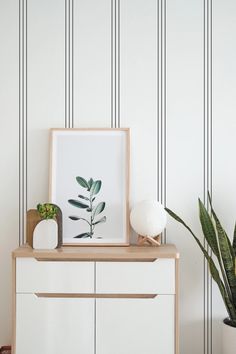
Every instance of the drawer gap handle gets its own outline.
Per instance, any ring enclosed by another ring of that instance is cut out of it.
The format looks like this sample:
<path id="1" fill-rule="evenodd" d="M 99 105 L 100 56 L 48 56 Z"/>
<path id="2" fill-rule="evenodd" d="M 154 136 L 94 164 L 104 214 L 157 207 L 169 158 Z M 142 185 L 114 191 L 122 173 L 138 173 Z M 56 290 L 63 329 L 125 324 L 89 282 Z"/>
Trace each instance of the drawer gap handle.
<path id="1" fill-rule="evenodd" d="M 91 260 L 85 259 L 80 259 L 76 258 L 78 259 L 63 258 L 59 259 L 53 258 L 37 258 L 36 256 L 35 260 L 39 262 L 56 262 L 54 263 L 59 262 L 57 263 L 64 262 L 91 262 Z"/>
<path id="2" fill-rule="evenodd" d="M 39 258 L 35 257 L 35 260 L 39 262 L 45 262 L 43 261 L 54 262 L 141 262 L 152 263 L 158 260 L 158 258 L 148 258 L 150 259 L 144 258 L 143 259 L 137 258 L 126 258 L 122 259 L 106 258 L 107 259 L 99 258 L 84 259 L 76 258 L 77 259 L 69 258 L 63 258 L 59 259 L 55 258 Z"/>
<path id="3" fill-rule="evenodd" d="M 35 295 L 39 298 L 111 298 L 138 299 L 152 299 L 158 296 L 158 294 L 103 294 L 77 293 L 35 293 Z"/>

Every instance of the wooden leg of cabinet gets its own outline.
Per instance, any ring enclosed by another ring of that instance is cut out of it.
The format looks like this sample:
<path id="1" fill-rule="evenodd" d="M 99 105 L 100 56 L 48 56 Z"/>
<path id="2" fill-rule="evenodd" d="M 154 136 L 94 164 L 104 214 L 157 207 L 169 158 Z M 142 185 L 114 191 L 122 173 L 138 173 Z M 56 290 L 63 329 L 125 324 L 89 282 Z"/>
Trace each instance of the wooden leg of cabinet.
<path id="1" fill-rule="evenodd" d="M 179 354 L 179 259 L 176 259 L 175 262 L 175 354 Z"/>
<path id="2" fill-rule="evenodd" d="M 12 260 L 12 349 L 11 353 L 14 354 L 15 354 L 15 347 L 16 329 L 16 320 L 15 316 L 16 312 L 16 261 L 14 257 Z"/>

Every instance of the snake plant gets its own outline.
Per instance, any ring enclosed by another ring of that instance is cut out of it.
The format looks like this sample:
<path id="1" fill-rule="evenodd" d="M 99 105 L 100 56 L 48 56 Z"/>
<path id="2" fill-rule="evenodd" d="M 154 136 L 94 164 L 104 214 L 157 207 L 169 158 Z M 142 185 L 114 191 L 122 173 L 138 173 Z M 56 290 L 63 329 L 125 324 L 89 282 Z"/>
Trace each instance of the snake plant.
<path id="1" fill-rule="evenodd" d="M 232 245 L 213 208 L 210 195 L 208 192 L 209 208 L 209 212 L 199 198 L 199 217 L 203 233 L 208 245 L 208 251 L 186 223 L 170 209 L 166 208 L 166 210 L 169 214 L 171 216 L 185 227 L 191 234 L 197 243 L 203 253 L 206 260 L 207 260 L 210 272 L 213 279 L 217 284 L 225 305 L 229 318 L 224 322 L 233 327 L 236 327 L 236 270 L 235 266 L 236 248 L 236 225 L 235 225 Z"/>

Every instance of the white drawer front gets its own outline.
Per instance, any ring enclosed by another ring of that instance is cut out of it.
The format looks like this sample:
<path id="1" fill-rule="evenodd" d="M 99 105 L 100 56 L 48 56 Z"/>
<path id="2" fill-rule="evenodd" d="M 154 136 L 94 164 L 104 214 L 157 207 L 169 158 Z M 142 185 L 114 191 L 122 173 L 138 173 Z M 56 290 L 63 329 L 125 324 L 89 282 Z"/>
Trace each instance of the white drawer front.
<path id="1" fill-rule="evenodd" d="M 90 293 L 94 292 L 94 262 L 55 261 L 38 261 L 33 258 L 16 258 L 16 292 L 19 293 Z"/>
<path id="2" fill-rule="evenodd" d="M 124 293 L 129 294 L 175 294 L 175 259 L 158 259 L 153 262 L 97 262 L 96 267 L 96 293 L 107 293 L 120 294 Z"/>

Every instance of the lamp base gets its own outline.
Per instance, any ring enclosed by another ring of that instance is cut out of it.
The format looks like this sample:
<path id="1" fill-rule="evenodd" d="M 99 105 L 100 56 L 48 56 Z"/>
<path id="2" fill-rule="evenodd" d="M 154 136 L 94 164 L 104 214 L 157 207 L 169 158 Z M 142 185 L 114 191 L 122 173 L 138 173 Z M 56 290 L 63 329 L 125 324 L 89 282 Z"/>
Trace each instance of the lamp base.
<path id="1" fill-rule="evenodd" d="M 161 235 L 155 236 L 156 237 L 144 236 L 138 235 L 138 238 L 137 245 L 141 246 L 142 245 L 146 245 L 144 244 L 151 246 L 160 246 L 161 244 Z"/>

